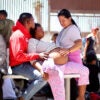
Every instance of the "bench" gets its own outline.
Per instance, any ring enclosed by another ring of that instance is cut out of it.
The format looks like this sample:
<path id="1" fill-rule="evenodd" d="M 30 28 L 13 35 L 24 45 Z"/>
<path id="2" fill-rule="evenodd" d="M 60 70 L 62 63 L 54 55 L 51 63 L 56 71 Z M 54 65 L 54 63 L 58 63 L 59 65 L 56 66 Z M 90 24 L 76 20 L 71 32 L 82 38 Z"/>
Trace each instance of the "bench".
<path id="1" fill-rule="evenodd" d="M 81 76 L 78 74 L 73 74 L 75 73 L 71 74 L 68 74 L 64 75 L 65 85 L 65 100 L 70 100 L 70 80 L 73 78 L 79 78 Z M 18 79 L 30 80 L 28 78 L 21 75 L 17 75 L 7 74 L 9 75 L 5 75 L 4 74 L 3 79 L 7 78 Z"/>
<path id="2" fill-rule="evenodd" d="M 17 75 L 7 74 L 9 75 L 5 75 L 4 74 L 3 79 L 7 78 L 16 79 L 21 79 L 30 80 L 28 78 L 21 75 Z"/>
<path id="3" fill-rule="evenodd" d="M 78 74 L 73 74 L 75 73 L 71 74 L 68 74 L 64 75 L 65 83 L 65 100 L 70 100 L 70 80 L 73 78 L 79 78 L 81 76 Z"/>

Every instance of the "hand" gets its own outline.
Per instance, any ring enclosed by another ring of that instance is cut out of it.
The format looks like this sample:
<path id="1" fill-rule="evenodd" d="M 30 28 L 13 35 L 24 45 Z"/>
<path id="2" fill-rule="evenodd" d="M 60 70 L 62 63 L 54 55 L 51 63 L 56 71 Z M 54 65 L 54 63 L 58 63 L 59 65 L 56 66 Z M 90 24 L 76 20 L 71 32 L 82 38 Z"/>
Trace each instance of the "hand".
<path id="1" fill-rule="evenodd" d="M 48 73 L 41 71 L 40 72 L 44 80 L 47 80 L 49 77 Z"/>
<path id="2" fill-rule="evenodd" d="M 44 71 L 43 79 L 46 80 L 50 77 L 49 76 L 48 73 L 45 73 Z"/>
<path id="3" fill-rule="evenodd" d="M 49 53 L 54 52 L 59 52 L 60 48 L 61 47 L 56 47 L 58 48 L 55 48 L 49 51 Z"/>
<path id="4" fill-rule="evenodd" d="M 65 56 L 69 54 L 69 49 L 61 48 L 58 52 L 63 56 Z"/>
<path id="5" fill-rule="evenodd" d="M 48 57 L 49 53 L 40 53 L 39 56 L 40 56 L 40 60 L 46 60 Z"/>

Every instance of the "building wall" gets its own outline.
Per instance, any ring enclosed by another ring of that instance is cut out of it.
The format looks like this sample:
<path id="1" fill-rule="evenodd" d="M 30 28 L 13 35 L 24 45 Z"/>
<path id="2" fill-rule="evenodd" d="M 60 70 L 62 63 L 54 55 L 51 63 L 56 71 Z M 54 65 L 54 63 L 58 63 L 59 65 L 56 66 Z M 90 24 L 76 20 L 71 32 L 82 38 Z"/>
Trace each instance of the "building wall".
<path id="1" fill-rule="evenodd" d="M 72 10 L 70 11 L 77 13 L 75 12 L 79 13 L 78 12 L 84 13 L 88 12 L 89 13 L 94 13 L 92 12 L 96 13 L 99 12 L 100 14 L 100 0 L 50 0 L 51 10 L 52 11 L 56 11 L 63 8 L 68 8 L 66 9 Z"/>

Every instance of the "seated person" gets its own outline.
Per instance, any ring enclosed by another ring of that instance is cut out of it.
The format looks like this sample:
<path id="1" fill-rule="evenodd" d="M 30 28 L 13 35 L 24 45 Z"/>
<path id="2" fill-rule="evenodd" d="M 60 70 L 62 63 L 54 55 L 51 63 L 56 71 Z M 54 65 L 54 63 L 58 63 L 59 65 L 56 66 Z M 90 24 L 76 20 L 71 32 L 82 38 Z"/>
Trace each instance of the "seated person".
<path id="1" fill-rule="evenodd" d="M 13 28 L 13 32 L 10 37 L 9 44 L 10 42 L 9 51 L 9 57 L 10 55 L 9 63 L 11 67 L 12 71 L 12 73 L 17 75 L 21 75 L 28 78 L 30 82 L 26 88 L 24 92 L 22 92 L 21 99 L 26 100 L 30 100 L 33 96 L 34 95 L 44 86 L 47 84 L 47 80 L 46 82 L 42 77 L 40 73 L 35 67 L 30 64 L 30 61 L 35 60 L 41 59 L 42 60 L 48 56 L 44 53 L 32 53 L 28 54 L 27 52 L 28 46 L 28 40 L 31 38 L 30 31 L 31 28 L 34 28 L 34 19 L 31 13 L 28 13 L 27 12 L 20 14 L 20 15 L 17 21 L 15 26 Z"/>
<path id="2" fill-rule="evenodd" d="M 90 84 L 88 85 L 87 86 L 87 91 L 92 92 L 97 92 L 99 88 L 99 77 L 98 79 L 99 68 L 97 64 L 97 58 L 95 54 L 91 52 L 87 54 L 86 59 L 86 63 L 87 61 L 86 65 L 88 68 L 90 72 L 89 77 Z"/>
<path id="3" fill-rule="evenodd" d="M 32 37 L 33 38 L 29 39 L 28 50 L 28 52 L 37 52 L 35 53 L 47 52 L 49 55 L 49 57 L 54 59 L 55 64 L 65 64 L 68 60 L 69 59 L 65 56 L 60 55 L 59 53 L 60 47 L 56 47 L 56 45 L 53 41 L 52 43 L 50 42 L 45 42 L 41 40 L 43 38 L 44 34 L 43 30 L 40 24 L 36 23 L 35 25 L 35 29 L 31 29 L 31 33 Z"/>
<path id="4" fill-rule="evenodd" d="M 41 53 L 41 52 L 47 52 L 49 55 L 50 58 L 53 58 L 55 63 L 55 64 L 65 64 L 67 62 L 68 59 L 67 57 L 65 57 L 59 54 L 59 50 L 60 48 L 56 48 L 56 47 L 54 43 L 44 42 L 45 41 L 37 40 L 38 39 L 32 38 L 29 40 L 29 46 L 32 48 L 33 47 L 34 48 L 34 50 L 32 50 L 32 53 L 34 51 L 34 52 Z M 29 52 L 30 52 L 30 49 Z M 33 46 L 34 46 L 34 47 Z M 58 50 L 58 51 L 57 51 Z"/>
<path id="5" fill-rule="evenodd" d="M 44 32 L 40 24 L 36 23 L 35 24 L 35 29 L 31 29 L 30 32 L 32 36 L 31 40 L 30 38 L 29 40 L 28 47 L 28 51 L 29 53 L 36 52 L 36 53 L 47 52 L 49 54 L 49 58 L 53 58 L 55 64 L 59 65 L 64 64 L 68 61 L 68 60 L 67 56 L 63 56 L 59 54 L 59 49 L 61 48 L 57 47 L 56 49 L 56 46 L 54 42 L 50 43 L 52 42 L 45 42 L 41 40 L 43 38 L 44 34 Z M 42 76 L 44 76 L 43 69 L 42 71 L 42 66 L 39 64 L 37 60 L 35 61 L 31 61 L 31 64 L 34 66 L 41 72 Z"/>

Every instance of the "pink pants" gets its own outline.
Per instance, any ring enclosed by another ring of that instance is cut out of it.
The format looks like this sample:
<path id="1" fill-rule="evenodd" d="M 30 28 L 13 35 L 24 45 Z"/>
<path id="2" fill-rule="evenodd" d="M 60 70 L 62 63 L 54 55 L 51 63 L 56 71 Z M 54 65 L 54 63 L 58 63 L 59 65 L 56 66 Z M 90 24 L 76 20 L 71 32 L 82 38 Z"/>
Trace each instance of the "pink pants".
<path id="1" fill-rule="evenodd" d="M 89 84 L 89 72 L 88 68 L 84 66 L 81 64 L 75 62 L 69 61 L 68 63 L 61 66 L 57 65 L 55 65 L 53 59 L 49 59 L 45 61 L 44 60 L 43 67 L 44 71 L 48 73 L 49 75 L 48 83 L 50 84 L 54 98 L 54 100 L 65 100 L 65 95 L 64 80 L 64 74 L 77 73 L 79 73 L 80 74 L 80 78 L 78 80 L 78 85 L 85 85 Z M 71 59 L 71 56 L 70 57 Z"/>
<path id="2" fill-rule="evenodd" d="M 81 63 L 82 65 L 82 60 L 80 54 L 80 50 L 78 50 L 72 53 L 69 53 L 68 56 L 69 60 L 72 61 L 76 62 L 77 63 Z"/>

